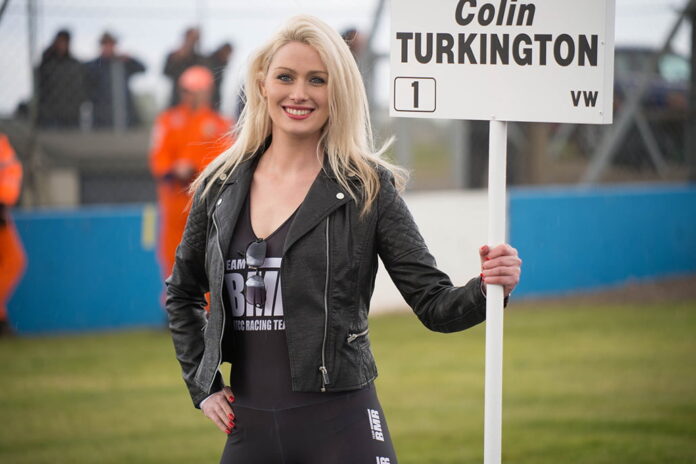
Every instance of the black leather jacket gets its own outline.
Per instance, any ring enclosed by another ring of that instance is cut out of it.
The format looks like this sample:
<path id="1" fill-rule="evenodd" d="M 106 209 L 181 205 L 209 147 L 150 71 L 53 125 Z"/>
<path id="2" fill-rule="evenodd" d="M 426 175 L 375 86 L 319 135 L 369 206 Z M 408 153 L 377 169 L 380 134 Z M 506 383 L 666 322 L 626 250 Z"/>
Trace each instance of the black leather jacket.
<path id="1" fill-rule="evenodd" d="M 326 160 L 289 228 L 285 243 L 281 271 L 282 294 L 293 391 L 339 391 L 361 388 L 378 375 L 368 336 L 368 314 L 380 257 L 400 293 L 425 326 L 434 331 L 449 332 L 464 330 L 485 320 L 485 298 L 480 289 L 480 277 L 473 278 L 465 286 L 455 287 L 448 276 L 438 269 L 405 203 L 396 190 L 390 172 L 380 167 L 381 189 L 370 213 L 364 219 L 359 219 L 359 207 L 337 182 Z M 204 200 L 200 201 L 200 190 L 195 196 L 182 240 L 177 250 L 173 273 L 167 280 L 166 306 L 177 357 L 195 407 L 204 398 L 224 386 L 218 367 L 222 361 L 222 339 L 233 335 L 224 331 L 226 317 L 223 302 L 224 255 L 251 182 L 254 168 L 261 154 L 240 164 L 230 176 L 221 175 Z M 204 293 L 211 293 L 209 315 L 206 321 Z"/>

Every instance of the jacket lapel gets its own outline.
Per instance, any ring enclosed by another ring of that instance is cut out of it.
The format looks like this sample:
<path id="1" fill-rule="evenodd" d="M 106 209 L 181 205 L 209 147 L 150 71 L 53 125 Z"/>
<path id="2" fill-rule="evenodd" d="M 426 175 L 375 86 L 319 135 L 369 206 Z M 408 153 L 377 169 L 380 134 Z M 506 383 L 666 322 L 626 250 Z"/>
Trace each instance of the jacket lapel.
<path id="1" fill-rule="evenodd" d="M 240 164 L 233 175 L 230 176 L 224 184 L 215 201 L 213 212 L 215 224 L 218 226 L 218 239 L 224 255 L 232 237 L 238 218 L 251 183 L 254 169 L 260 156 L 255 156 Z"/>
<path id="2" fill-rule="evenodd" d="M 328 156 L 324 156 L 324 169 L 320 170 L 316 177 L 290 226 L 284 245 L 283 254 L 300 238 L 318 224 L 326 217 L 343 204 L 348 202 L 351 198 L 349 194 L 338 184 L 328 162 Z"/>
<path id="3" fill-rule="evenodd" d="M 300 238 L 312 229 L 337 208 L 351 200 L 349 193 L 339 185 L 328 161 L 328 156 L 324 156 L 324 169 L 319 171 L 289 228 L 283 250 L 283 255 Z M 224 253 L 225 248 L 230 241 L 245 199 L 248 194 L 257 162 L 260 157 L 259 153 L 239 165 L 235 172 L 227 179 L 215 201 L 215 205 L 212 213 L 219 230 L 219 240 Z"/>

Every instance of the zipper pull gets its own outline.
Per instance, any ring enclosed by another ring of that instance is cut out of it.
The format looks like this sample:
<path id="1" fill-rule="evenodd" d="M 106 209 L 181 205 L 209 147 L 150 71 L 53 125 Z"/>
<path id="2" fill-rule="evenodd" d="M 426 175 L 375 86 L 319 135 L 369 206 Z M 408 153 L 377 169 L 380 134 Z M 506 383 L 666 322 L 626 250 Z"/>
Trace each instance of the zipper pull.
<path id="1" fill-rule="evenodd" d="M 346 340 L 349 344 L 356 340 L 357 338 L 365 335 L 369 332 L 369 328 L 359 333 L 349 333 L 348 336 Z"/>
<path id="2" fill-rule="evenodd" d="M 326 391 L 326 385 L 330 384 L 329 375 L 328 377 L 328 372 L 325 366 L 320 366 L 319 369 L 321 373 L 322 377 L 322 386 L 321 391 L 324 392 Z"/>

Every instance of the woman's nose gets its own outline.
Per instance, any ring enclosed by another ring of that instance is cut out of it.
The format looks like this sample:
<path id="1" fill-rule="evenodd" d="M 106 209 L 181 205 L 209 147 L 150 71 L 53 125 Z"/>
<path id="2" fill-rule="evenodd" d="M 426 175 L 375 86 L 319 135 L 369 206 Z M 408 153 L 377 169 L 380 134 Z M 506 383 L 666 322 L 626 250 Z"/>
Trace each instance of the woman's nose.
<path id="1" fill-rule="evenodd" d="M 307 94 L 305 86 L 303 82 L 297 82 L 293 87 L 291 91 L 290 98 L 296 101 L 303 101 L 307 99 Z"/>

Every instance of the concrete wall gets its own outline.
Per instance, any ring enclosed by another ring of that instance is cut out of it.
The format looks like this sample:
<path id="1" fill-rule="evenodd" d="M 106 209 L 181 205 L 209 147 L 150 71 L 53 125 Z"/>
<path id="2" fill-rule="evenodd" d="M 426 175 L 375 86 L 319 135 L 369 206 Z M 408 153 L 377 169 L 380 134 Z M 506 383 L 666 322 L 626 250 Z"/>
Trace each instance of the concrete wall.
<path id="1" fill-rule="evenodd" d="M 509 240 L 524 260 L 522 281 L 515 293 L 516 298 L 555 295 L 615 285 L 634 279 L 644 279 L 696 272 L 696 187 L 636 186 L 588 190 L 568 189 L 511 190 L 509 197 Z M 16 212 L 15 218 L 28 255 L 29 267 L 9 306 L 10 319 L 20 333 L 33 333 L 91 330 L 139 326 L 163 326 L 165 317 L 159 302 L 163 286 L 155 259 L 155 214 L 152 205 L 41 212 Z M 404 196 L 439 267 L 449 275 L 456 286 L 479 274 L 478 247 L 486 242 L 487 204 L 485 191 L 409 193 Z M 371 309 L 376 312 L 405 307 L 405 303 L 381 264 Z"/>

